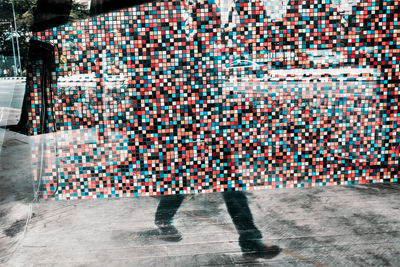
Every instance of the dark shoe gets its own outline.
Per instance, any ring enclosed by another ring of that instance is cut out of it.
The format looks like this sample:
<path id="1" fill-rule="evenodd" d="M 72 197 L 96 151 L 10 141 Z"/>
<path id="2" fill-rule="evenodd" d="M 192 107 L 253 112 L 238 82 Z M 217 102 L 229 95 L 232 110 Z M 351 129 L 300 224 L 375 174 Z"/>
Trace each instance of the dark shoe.
<path id="1" fill-rule="evenodd" d="M 252 240 L 250 241 L 240 241 L 240 245 L 243 253 L 243 256 L 247 257 L 258 258 L 270 259 L 275 257 L 281 252 L 281 248 L 278 246 L 267 246 L 263 244 L 260 240 Z"/>
<path id="2" fill-rule="evenodd" d="M 181 233 L 172 225 L 170 224 L 168 225 L 159 226 L 159 232 L 160 230 L 159 237 L 159 238 L 165 241 L 170 242 L 178 242 L 183 239 Z"/>

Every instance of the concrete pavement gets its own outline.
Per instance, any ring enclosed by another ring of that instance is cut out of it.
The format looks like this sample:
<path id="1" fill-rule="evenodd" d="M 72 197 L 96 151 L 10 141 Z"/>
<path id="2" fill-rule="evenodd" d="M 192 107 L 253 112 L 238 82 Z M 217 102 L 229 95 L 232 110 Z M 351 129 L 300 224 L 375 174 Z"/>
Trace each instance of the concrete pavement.
<path id="1" fill-rule="evenodd" d="M 0 126 L 13 125 L 17 124 L 19 119 L 23 101 L 25 90 L 25 78 L 0 78 Z"/>
<path id="2" fill-rule="evenodd" d="M 202 194 L 187 197 L 175 217 L 175 226 L 182 232 L 183 238 L 179 243 L 171 243 L 161 240 L 154 224 L 154 215 L 158 202 L 156 197 L 62 201 L 46 201 L 32 202 L 33 194 L 30 165 L 30 152 L 29 137 L 7 131 L 0 158 L 0 265 L 9 266 L 218 266 L 400 266 L 400 260 L 400 201 L 399 195 L 400 184 L 387 184 L 268 190 L 247 192 L 255 223 L 262 232 L 265 244 L 276 244 L 283 248 L 282 253 L 271 260 L 244 258 L 237 241 L 238 237 L 220 194 Z M 26 226 L 26 220 L 29 213 L 31 218 Z"/>
<path id="3" fill-rule="evenodd" d="M 19 78 L 0 78 L 0 107 L 11 107 L 17 109 L 21 109 L 22 105 L 22 103 L 25 91 L 25 78 L 21 78 L 17 77 Z"/>

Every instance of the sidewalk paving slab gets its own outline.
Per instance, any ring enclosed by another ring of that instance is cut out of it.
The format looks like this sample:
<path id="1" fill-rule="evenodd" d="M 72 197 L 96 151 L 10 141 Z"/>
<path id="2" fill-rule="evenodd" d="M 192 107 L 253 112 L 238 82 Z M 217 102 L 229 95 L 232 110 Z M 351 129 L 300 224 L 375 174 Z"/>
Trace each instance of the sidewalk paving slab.
<path id="1" fill-rule="evenodd" d="M 192 195 L 187 197 L 175 216 L 175 225 L 182 234 L 182 241 L 175 243 L 163 241 L 157 234 L 154 217 L 158 202 L 157 197 L 57 201 L 43 200 L 33 203 L 32 182 L 31 178 L 29 137 L 7 132 L 0 161 L 0 266 L 233 266 L 400 266 L 400 197 L 400 184 L 381 184 L 323 187 L 300 189 L 283 189 L 251 191 L 247 193 L 255 223 L 263 234 L 263 243 L 279 245 L 284 251 L 272 260 L 243 258 L 238 242 L 238 235 L 231 220 L 222 197 L 219 193 Z M 25 222 L 30 206 L 33 214 L 24 233 Z"/>

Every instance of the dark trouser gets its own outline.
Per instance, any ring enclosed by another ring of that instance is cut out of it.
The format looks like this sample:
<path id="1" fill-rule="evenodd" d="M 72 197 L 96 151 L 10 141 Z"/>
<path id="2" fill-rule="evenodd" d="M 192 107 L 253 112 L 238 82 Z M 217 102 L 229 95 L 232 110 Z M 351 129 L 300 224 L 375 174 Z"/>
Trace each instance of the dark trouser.
<path id="1" fill-rule="evenodd" d="M 231 192 L 223 192 L 223 197 L 229 213 L 236 228 L 239 234 L 239 241 L 251 240 L 255 239 L 256 240 L 262 238 L 262 234 L 256 227 L 253 221 L 253 217 L 249 208 L 247 198 L 244 192 L 238 191 L 233 191 Z M 181 204 L 185 196 L 183 195 L 167 195 L 162 197 L 159 203 L 155 217 L 155 223 L 159 226 L 171 224 L 174 216 Z"/>

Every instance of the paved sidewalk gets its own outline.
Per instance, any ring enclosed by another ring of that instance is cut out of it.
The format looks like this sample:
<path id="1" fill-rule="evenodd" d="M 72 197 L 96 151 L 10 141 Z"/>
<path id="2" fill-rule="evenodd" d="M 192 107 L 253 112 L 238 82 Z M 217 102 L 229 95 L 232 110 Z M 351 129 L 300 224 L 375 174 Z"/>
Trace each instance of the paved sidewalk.
<path id="1" fill-rule="evenodd" d="M 253 191 L 247 193 L 256 224 L 263 234 L 265 244 L 277 244 L 284 249 L 281 254 L 271 260 L 243 258 L 238 243 L 238 237 L 220 194 L 201 194 L 187 197 L 175 217 L 175 224 L 184 237 L 180 242 L 172 243 L 161 240 L 154 224 L 154 215 L 158 202 L 157 197 L 59 201 L 40 201 L 31 205 L 33 197 L 30 170 L 30 151 L 28 138 L 11 132 L 7 132 L 0 160 L 0 265 L 9 266 L 203 266 L 230 265 L 249 266 L 255 265 L 270 266 L 400 266 L 400 231 L 400 184 L 389 184 L 323 187 L 307 189 L 284 189 Z M 33 214 L 24 234 L 27 213 L 31 206 Z"/>

